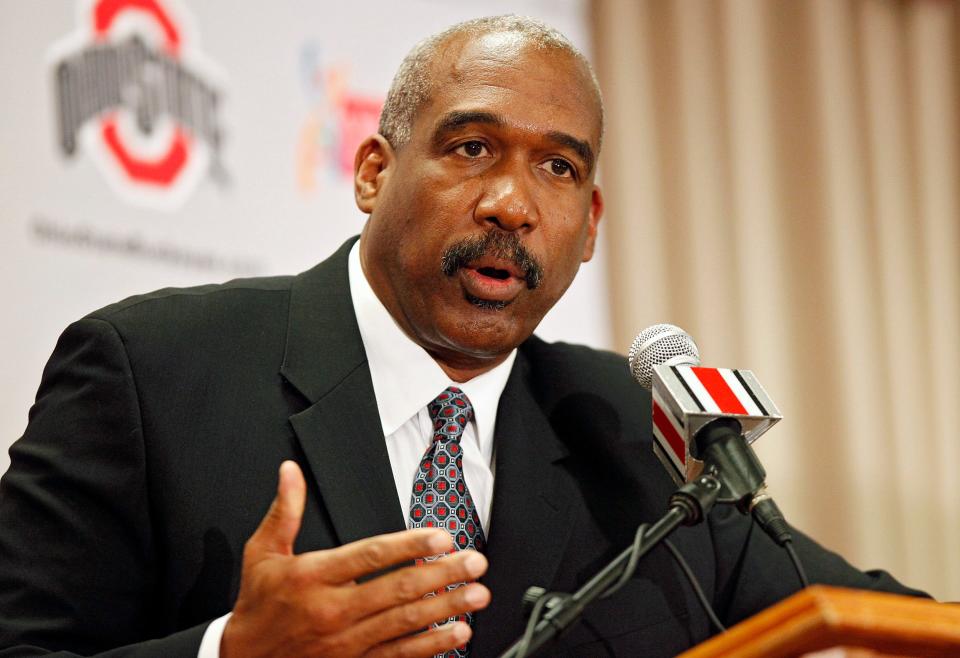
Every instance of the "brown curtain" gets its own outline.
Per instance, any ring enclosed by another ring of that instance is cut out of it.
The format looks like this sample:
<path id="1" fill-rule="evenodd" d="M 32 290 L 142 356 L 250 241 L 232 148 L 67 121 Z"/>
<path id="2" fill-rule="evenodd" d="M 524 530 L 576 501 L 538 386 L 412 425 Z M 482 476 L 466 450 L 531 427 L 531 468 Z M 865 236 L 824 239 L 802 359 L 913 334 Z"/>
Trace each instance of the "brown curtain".
<path id="1" fill-rule="evenodd" d="M 684 327 L 697 339 L 706 363 L 752 369 L 786 417 L 757 444 L 772 490 L 791 521 L 862 568 L 884 568 L 943 599 L 960 600 L 960 146 L 958 91 L 960 84 L 960 20 L 956 3 L 943 0 L 677 0 L 594 0 L 594 54 L 606 100 L 608 119 L 601 173 L 608 211 L 603 225 L 609 254 L 614 335 L 624 351 L 639 328 L 664 320 Z"/>

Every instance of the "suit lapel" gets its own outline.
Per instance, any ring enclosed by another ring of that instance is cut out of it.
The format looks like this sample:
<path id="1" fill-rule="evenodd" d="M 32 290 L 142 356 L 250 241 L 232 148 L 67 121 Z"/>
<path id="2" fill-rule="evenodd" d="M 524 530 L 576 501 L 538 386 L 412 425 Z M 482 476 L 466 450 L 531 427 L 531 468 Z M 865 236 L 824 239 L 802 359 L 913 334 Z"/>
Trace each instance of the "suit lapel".
<path id="1" fill-rule="evenodd" d="M 368 371 L 364 368 L 355 371 L 315 404 L 290 419 L 316 481 L 322 502 L 329 515 L 340 543 L 347 543 L 370 536 L 403 530 L 405 526 L 383 437 L 377 408 Z"/>
<path id="2" fill-rule="evenodd" d="M 575 493 L 572 484 L 557 462 L 567 455 L 567 451 L 557 438 L 542 410 L 532 396 L 526 376 L 527 363 L 521 350 L 500 401 L 496 431 L 496 476 L 487 552 L 490 565 L 488 572 L 481 581 L 491 589 L 493 596 L 490 606 L 477 615 L 472 653 L 479 656 L 496 655 L 522 630 L 524 617 L 521 598 L 530 585 L 550 587 L 570 536 L 569 510 Z"/>
<path id="3" fill-rule="evenodd" d="M 310 406 L 290 418 L 338 540 L 346 543 L 370 536 L 404 529 L 405 524 L 397 498 L 369 371 L 350 296 L 347 263 L 348 254 L 355 240 L 351 240 L 327 260 L 296 278 L 291 289 L 287 341 L 281 375 L 310 402 Z"/>

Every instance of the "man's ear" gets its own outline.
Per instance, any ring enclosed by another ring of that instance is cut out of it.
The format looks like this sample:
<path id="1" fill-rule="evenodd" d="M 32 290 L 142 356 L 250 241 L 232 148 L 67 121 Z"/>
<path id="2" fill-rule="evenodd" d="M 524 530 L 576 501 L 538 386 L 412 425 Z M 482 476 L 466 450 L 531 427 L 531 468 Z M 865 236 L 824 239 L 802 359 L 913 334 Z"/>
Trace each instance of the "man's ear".
<path id="1" fill-rule="evenodd" d="M 595 249 L 598 225 L 603 214 L 604 208 L 604 200 L 600 188 L 594 184 L 592 192 L 591 205 L 588 217 L 587 235 L 584 247 L 582 262 L 588 262 L 593 256 Z"/>
<path id="2" fill-rule="evenodd" d="M 384 185 L 389 175 L 390 167 L 394 158 L 394 152 L 388 141 L 381 134 L 373 134 L 365 139 L 360 145 L 356 152 L 354 165 L 355 179 L 355 199 L 358 207 L 364 214 L 371 214 L 376 204 L 376 200 Z"/>

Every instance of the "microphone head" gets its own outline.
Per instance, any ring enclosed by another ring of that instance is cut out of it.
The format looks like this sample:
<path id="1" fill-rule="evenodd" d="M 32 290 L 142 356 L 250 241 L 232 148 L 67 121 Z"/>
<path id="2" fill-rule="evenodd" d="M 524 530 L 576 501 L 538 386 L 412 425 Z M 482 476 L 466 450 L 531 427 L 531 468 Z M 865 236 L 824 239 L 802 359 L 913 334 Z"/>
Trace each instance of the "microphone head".
<path id="1" fill-rule="evenodd" d="M 683 365 L 698 366 L 700 362 L 699 350 L 692 337 L 680 328 L 670 324 L 657 324 L 646 328 L 637 335 L 629 349 L 628 356 L 631 373 L 635 380 L 646 389 L 650 390 L 652 386 L 653 368 L 658 365 Z"/>

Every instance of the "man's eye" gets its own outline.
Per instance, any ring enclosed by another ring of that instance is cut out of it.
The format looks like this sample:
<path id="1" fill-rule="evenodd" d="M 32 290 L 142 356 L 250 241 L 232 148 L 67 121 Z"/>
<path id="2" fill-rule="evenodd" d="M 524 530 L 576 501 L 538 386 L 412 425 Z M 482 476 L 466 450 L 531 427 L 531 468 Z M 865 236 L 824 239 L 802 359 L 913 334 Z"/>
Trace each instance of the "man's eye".
<path id="1" fill-rule="evenodd" d="M 471 141 L 460 145 L 455 151 L 460 154 L 470 158 L 476 158 L 485 154 L 486 148 L 482 142 L 476 141 Z"/>
<path id="2" fill-rule="evenodd" d="M 574 175 L 574 170 L 571 164 L 565 160 L 558 158 L 554 158 L 546 163 L 551 173 L 559 177 L 572 178 Z"/>

